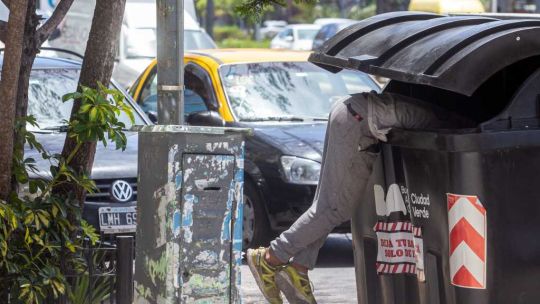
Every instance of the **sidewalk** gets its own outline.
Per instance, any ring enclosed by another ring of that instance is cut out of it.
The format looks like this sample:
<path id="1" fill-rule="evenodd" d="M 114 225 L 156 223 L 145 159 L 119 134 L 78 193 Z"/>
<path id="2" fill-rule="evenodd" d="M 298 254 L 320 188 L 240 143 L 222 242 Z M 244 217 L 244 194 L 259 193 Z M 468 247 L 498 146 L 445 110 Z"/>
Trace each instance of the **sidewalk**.
<path id="1" fill-rule="evenodd" d="M 353 256 L 351 239 L 350 235 L 333 234 L 329 238 L 321 250 L 316 269 L 309 274 L 315 288 L 315 296 L 319 304 L 331 303 L 340 304 L 357 303 L 356 287 Z M 266 304 L 253 278 L 247 265 L 242 265 L 242 291 L 244 304 Z"/>

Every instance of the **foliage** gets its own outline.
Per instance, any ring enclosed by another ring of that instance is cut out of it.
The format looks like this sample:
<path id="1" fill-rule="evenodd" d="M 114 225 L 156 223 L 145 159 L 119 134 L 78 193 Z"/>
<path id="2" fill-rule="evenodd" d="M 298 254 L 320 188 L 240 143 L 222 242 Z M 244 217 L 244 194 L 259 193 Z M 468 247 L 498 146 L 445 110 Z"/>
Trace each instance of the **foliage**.
<path id="1" fill-rule="evenodd" d="M 235 12 L 247 18 L 252 19 L 259 20 L 264 13 L 269 9 L 275 6 L 287 6 L 287 0 L 245 0 L 235 7 Z M 294 3 L 299 4 L 301 3 L 312 4 L 316 2 L 315 0 L 294 0 Z"/>
<path id="2" fill-rule="evenodd" d="M 250 39 L 249 35 L 238 27 L 236 26 L 218 26 L 214 28 L 214 40 L 219 43 L 221 41 L 225 39 Z"/>
<path id="3" fill-rule="evenodd" d="M 131 109 L 125 104 L 121 93 L 107 88 L 100 84 L 97 90 L 81 87 L 81 91 L 64 96 L 64 101 L 79 97 L 82 104 L 72 123 L 68 123 L 68 136 L 76 139 L 78 145 L 65 160 L 59 154 L 52 154 L 45 150 L 32 133 L 26 130 L 26 124 L 38 127 L 34 117 L 26 117 L 17 123 L 18 132 L 27 146 L 39 152 L 44 160 L 50 163 L 49 174 L 39 171 L 34 158 L 14 159 L 14 175 L 18 183 L 24 186 L 24 190 L 19 193 L 11 193 L 7 201 L 0 201 L 0 297 L 6 300 L 6 292 L 11 294 L 12 303 L 41 303 L 48 299 L 56 299 L 61 295 L 73 293 L 65 276 L 83 273 L 85 267 L 82 255 L 82 246 L 85 239 L 94 244 L 98 239 L 95 228 L 81 219 L 81 210 L 72 193 L 56 193 L 51 190 L 60 184 L 69 182 L 78 184 L 87 191 L 94 191 L 95 183 L 86 174 L 77 174 L 67 165 L 84 142 L 89 141 L 102 141 L 105 145 L 109 141 L 115 143 L 117 149 L 125 149 L 126 138 L 122 130 L 125 126 L 116 117 L 123 112 L 133 119 Z"/>
<path id="4" fill-rule="evenodd" d="M 348 13 L 348 18 L 356 20 L 362 20 L 370 17 L 376 14 L 376 6 L 375 4 L 371 4 L 369 5 L 361 8 L 356 6 L 351 9 Z"/>
<path id="5" fill-rule="evenodd" d="M 270 40 L 254 41 L 256 40 L 246 39 L 239 39 L 229 38 L 221 41 L 217 41 L 218 44 L 220 48 L 269 48 L 270 46 Z"/>
<path id="6" fill-rule="evenodd" d="M 111 270 L 106 268 L 112 267 L 107 254 L 111 252 L 111 249 L 101 248 L 91 248 L 86 250 L 88 259 L 91 259 L 94 266 L 99 269 L 105 268 L 106 271 L 101 271 L 97 274 L 90 274 L 88 270 L 75 277 L 71 282 L 73 292 L 69 296 L 70 303 L 99 304 L 106 300 L 110 294 L 111 283 L 114 281 L 115 277 L 111 275 Z"/>

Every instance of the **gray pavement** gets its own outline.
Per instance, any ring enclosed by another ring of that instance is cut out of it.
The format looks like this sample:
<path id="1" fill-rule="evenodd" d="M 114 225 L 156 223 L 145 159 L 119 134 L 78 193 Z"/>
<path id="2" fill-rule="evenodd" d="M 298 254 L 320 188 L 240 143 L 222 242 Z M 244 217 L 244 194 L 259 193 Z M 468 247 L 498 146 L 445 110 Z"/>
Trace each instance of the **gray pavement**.
<path id="1" fill-rule="evenodd" d="M 310 277 L 314 285 L 316 298 L 319 304 L 332 303 L 340 304 L 357 303 L 356 285 L 355 278 L 353 252 L 351 239 L 351 235 L 331 234 L 320 252 L 316 269 L 310 272 Z M 247 266 L 243 264 L 242 269 L 242 289 L 243 303 L 247 304 L 266 303 L 261 294 Z"/>

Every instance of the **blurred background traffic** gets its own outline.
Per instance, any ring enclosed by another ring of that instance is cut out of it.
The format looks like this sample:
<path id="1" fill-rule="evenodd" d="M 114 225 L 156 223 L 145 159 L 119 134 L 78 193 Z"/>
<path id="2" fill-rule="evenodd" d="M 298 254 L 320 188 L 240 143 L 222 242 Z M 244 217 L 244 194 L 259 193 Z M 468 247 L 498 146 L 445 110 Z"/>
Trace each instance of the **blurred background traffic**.
<path id="1" fill-rule="evenodd" d="M 383 12 L 411 10 L 443 14 L 533 13 L 540 9 L 540 0 L 340 0 L 300 1 L 286 0 L 280 5 L 271 6 L 260 13 L 260 18 L 250 18 L 242 14 L 243 0 L 184 0 L 184 78 L 185 121 L 192 125 L 228 126 L 252 128 L 255 135 L 246 139 L 246 160 L 244 196 L 244 248 L 265 245 L 274 236 L 288 227 L 310 206 L 318 183 L 328 114 L 333 106 L 347 95 L 381 90 L 386 81 L 361 72 L 345 71 L 331 73 L 307 61 L 309 55 L 339 32 L 370 16 Z M 34 68 L 29 87 L 29 113 L 38 118 L 50 146 L 58 146 L 64 139 L 58 135 L 70 113 L 70 106 L 63 107 L 60 96 L 76 89 L 81 58 L 78 54 L 84 54 L 96 0 L 75 0 L 71 9 L 44 46 L 62 51 L 42 51 L 43 64 Z M 156 0 L 127 0 L 119 40 L 113 75 L 115 87 L 121 89 L 138 115 L 137 125 L 157 122 L 157 77 Z M 94 168 L 100 168 L 92 177 L 100 187 L 98 194 L 86 198 L 85 218 L 105 234 L 135 231 L 135 220 L 131 218 L 136 204 L 137 144 L 133 141 L 130 151 L 119 154 L 98 151 Z M 133 189 L 127 197 L 116 198 L 111 190 L 119 179 Z M 38 10 L 45 21 L 54 9 L 57 0 L 40 0 Z M 0 2 L 0 19 L 6 20 L 9 12 Z M 337 228 L 335 232 L 351 232 L 347 223 Z M 120 221 L 108 220 L 126 217 Z"/>
<path id="2" fill-rule="evenodd" d="M 379 13 L 405 10 L 424 11 L 443 14 L 482 13 L 490 12 L 517 13 L 534 13 L 540 10 L 540 0 L 325 0 L 310 2 L 288 0 L 284 1 L 285 6 L 276 5 L 262 12 L 261 18 L 246 18 L 238 8 L 242 0 L 184 0 L 185 50 L 219 48 L 266 48 L 300 50 L 311 50 L 321 46 L 323 42 L 342 30 L 358 21 Z M 115 70 L 113 77 L 124 87 L 128 88 L 156 55 L 156 0 L 127 0 Z M 72 8 L 53 36 L 49 40 L 46 46 L 67 49 L 83 55 L 93 13 L 94 0 L 75 0 Z M 58 0 L 40 0 L 39 12 L 45 20 L 50 15 Z M 8 13 L 7 7 L 0 3 L 0 20 L 6 20 Z"/>

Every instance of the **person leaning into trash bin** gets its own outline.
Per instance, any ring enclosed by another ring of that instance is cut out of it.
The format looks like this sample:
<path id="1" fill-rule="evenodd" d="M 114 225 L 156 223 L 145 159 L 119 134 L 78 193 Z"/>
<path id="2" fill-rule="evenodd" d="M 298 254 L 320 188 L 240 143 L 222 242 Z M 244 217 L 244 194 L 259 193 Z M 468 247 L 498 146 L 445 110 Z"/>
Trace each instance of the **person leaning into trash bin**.
<path id="1" fill-rule="evenodd" d="M 280 290 L 291 303 L 316 303 L 308 276 L 308 270 L 313 269 L 320 249 L 331 231 L 337 226 L 350 219 L 355 205 L 360 202 L 372 170 L 378 151 L 378 141 L 387 141 L 386 135 L 391 128 L 410 129 L 434 129 L 464 127 L 469 124 L 467 120 L 447 111 L 422 101 L 396 94 L 371 92 L 353 95 L 336 104 L 330 115 L 325 141 L 320 179 L 312 206 L 286 231 L 272 241 L 269 248 L 249 249 L 247 253 L 248 264 L 263 295 L 272 304 L 282 303 Z"/>

